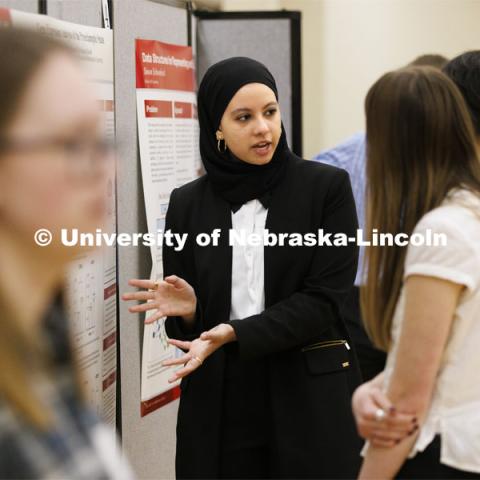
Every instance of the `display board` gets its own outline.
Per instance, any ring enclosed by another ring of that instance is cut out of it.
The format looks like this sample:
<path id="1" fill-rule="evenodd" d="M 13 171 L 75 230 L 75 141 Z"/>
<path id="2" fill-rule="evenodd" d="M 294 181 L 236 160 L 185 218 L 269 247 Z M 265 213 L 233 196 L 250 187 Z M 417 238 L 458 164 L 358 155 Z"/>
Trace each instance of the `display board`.
<path id="1" fill-rule="evenodd" d="M 117 179 L 118 197 L 118 232 L 148 232 L 147 227 L 137 135 L 136 102 L 135 39 L 146 39 L 179 45 L 188 45 L 186 9 L 144 0 L 127 1 L 123 0 L 113 0 L 113 14 L 115 65 L 116 131 L 119 142 L 119 162 Z M 121 366 L 121 421 L 123 446 L 139 478 L 174 478 L 175 432 L 178 399 L 142 418 L 140 405 L 141 391 L 141 349 L 143 338 L 142 316 L 129 313 L 127 304 L 121 303 L 119 311 Z M 123 292 L 131 290 L 127 283 L 130 278 L 149 278 L 151 271 L 151 254 L 147 246 L 133 247 L 119 247 L 119 291 Z"/>
<path id="2" fill-rule="evenodd" d="M 151 280 L 163 281 L 163 244 L 169 240 L 165 231 L 165 219 L 172 190 L 197 178 L 201 169 L 198 140 L 199 136 L 197 113 L 195 69 L 191 47 L 143 39 L 136 39 L 136 81 L 138 137 L 142 170 L 142 177 L 148 230 L 151 240 L 150 244 L 152 264 Z M 142 359 L 141 409 L 142 417 L 180 397 L 179 381 L 172 384 L 168 380 L 173 375 L 172 368 L 163 366 L 161 362 L 183 355 L 182 351 L 169 344 L 165 328 L 165 318 L 158 318 L 153 322 L 145 322 Z M 145 318 L 154 316 L 156 312 L 149 312 Z"/>
<path id="3" fill-rule="evenodd" d="M 81 24 L 92 26 L 103 27 L 102 6 L 102 0 L 46 0 L 46 12 L 49 16 Z"/>
<path id="4" fill-rule="evenodd" d="M 0 0 L 0 7 L 8 9 L 13 9 L 24 12 L 33 13 L 39 13 L 39 0 Z"/>

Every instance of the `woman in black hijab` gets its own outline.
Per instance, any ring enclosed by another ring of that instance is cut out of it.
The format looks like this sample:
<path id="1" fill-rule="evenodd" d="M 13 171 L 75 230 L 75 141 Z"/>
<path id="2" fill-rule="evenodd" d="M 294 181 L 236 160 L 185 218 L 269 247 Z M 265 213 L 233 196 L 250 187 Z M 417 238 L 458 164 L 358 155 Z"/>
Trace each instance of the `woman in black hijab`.
<path id="1" fill-rule="evenodd" d="M 269 161 L 261 165 L 257 162 L 251 163 L 235 157 L 230 149 L 222 150 L 222 145 L 218 145 L 218 140 L 223 140 L 222 135 L 218 136 L 218 129 L 225 111 L 230 101 L 241 87 L 250 84 L 261 84 L 269 88 L 272 92 L 272 100 L 279 100 L 275 81 L 265 66 L 249 58 L 236 57 L 222 61 L 211 67 L 206 73 L 201 83 L 198 94 L 198 113 L 200 128 L 200 149 L 202 160 L 214 190 L 218 195 L 231 204 L 242 204 L 250 200 L 261 197 L 272 190 L 281 179 L 284 174 L 289 154 L 285 133 L 282 126 L 278 145 Z M 280 117 L 278 113 L 278 123 L 280 124 Z"/>
<path id="2" fill-rule="evenodd" d="M 355 278 L 358 249 L 352 244 L 340 246 L 294 246 L 240 245 L 229 237 L 229 229 L 234 232 L 282 234 L 313 234 L 316 240 L 320 228 L 329 241 L 339 232 L 353 238 L 357 227 L 356 213 L 348 175 L 343 170 L 298 158 L 289 150 L 281 120 L 275 81 L 265 66 L 249 58 L 237 57 L 214 64 L 203 77 L 198 94 L 201 154 L 207 175 L 172 191 L 165 227 L 175 233 L 188 233 L 188 240 L 182 252 L 164 245 L 164 280 L 157 283 L 145 280 L 131 280 L 131 285 L 154 290 L 127 294 L 122 298 L 150 301 L 130 308 L 132 312 L 156 310 L 147 322 L 166 316 L 166 330 L 172 344 L 184 350 L 185 355 L 164 365 L 184 365 L 173 374 L 171 381 L 182 379 L 177 428 L 176 474 L 178 478 L 353 478 L 358 471 L 360 445 L 350 407 L 351 394 L 359 382 L 357 366 L 340 313 L 341 305 Z M 197 233 L 213 233 L 218 243 L 200 247 L 196 240 Z"/>

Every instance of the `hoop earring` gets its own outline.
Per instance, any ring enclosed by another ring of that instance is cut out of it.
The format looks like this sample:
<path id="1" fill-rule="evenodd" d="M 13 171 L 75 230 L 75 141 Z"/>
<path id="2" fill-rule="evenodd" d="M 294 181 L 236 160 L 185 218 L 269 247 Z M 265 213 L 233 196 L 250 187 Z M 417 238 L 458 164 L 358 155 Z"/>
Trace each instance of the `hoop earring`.
<path id="1" fill-rule="evenodd" d="M 225 153 L 227 149 L 227 147 L 225 141 L 223 139 L 221 139 L 218 139 L 217 144 L 217 148 L 220 153 Z M 224 143 L 223 150 L 221 148 L 221 144 L 222 140 L 223 140 Z"/>

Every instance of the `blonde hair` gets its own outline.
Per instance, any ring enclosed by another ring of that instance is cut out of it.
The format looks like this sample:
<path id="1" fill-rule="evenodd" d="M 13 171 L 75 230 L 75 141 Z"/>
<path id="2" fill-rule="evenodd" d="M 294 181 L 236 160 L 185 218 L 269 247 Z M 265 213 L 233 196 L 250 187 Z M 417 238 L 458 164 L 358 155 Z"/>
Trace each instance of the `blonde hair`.
<path id="1" fill-rule="evenodd" d="M 0 289 L 0 398 L 27 421 L 41 429 L 46 429 L 52 422 L 53 416 L 48 405 L 44 405 L 33 389 L 36 377 L 48 376 L 49 369 L 47 357 L 35 335 L 24 331 L 21 323 Z M 61 42 L 27 29 L 26 28 L 0 28 L 0 93 L 0 140 L 14 118 L 22 98 L 30 82 L 42 64 L 54 53 L 62 53 L 73 56 L 75 51 Z"/>
<path id="2" fill-rule="evenodd" d="M 3 298 L 0 290 L 0 311 L 2 317 L 0 321 L 0 376 L 0 394 L 12 409 L 29 423 L 42 430 L 47 429 L 52 423 L 52 416 L 47 404 L 45 406 L 35 393 L 31 384 L 46 367 L 39 342 L 35 340 L 37 332 L 31 332 L 30 336 L 23 329 L 13 314 L 9 305 Z"/>

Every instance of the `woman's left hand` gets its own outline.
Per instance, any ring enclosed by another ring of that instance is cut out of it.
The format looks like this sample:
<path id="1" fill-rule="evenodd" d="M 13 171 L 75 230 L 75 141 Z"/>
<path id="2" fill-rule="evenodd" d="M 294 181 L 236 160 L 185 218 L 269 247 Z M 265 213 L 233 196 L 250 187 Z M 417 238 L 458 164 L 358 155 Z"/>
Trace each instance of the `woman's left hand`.
<path id="1" fill-rule="evenodd" d="M 356 389 L 352 398 L 352 407 L 357 426 L 358 433 L 363 438 L 370 441 L 374 446 L 386 448 L 393 447 L 405 438 L 418 430 L 418 425 L 416 416 L 412 413 L 404 412 L 398 412 L 392 404 L 381 388 L 371 381 L 363 384 Z M 382 413 L 382 417 L 377 418 L 378 411 Z"/>
<path id="2" fill-rule="evenodd" d="M 225 344 L 236 340 L 235 333 L 231 325 L 225 324 L 219 324 L 210 330 L 202 333 L 199 338 L 192 341 L 184 341 L 173 339 L 169 339 L 169 343 L 187 352 L 181 357 L 163 361 L 161 365 L 165 366 L 184 365 L 182 369 L 177 370 L 174 374 L 168 381 L 172 383 L 188 375 L 201 366 L 205 359 L 219 348 Z"/>

